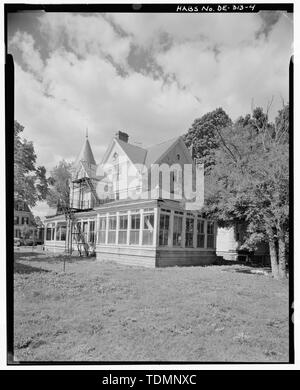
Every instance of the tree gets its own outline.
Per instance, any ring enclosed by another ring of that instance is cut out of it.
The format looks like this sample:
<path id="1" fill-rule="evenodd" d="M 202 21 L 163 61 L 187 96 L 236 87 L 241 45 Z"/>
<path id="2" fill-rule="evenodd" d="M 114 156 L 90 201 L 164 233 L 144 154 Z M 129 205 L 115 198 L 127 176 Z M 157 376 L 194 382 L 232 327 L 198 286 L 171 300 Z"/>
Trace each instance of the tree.
<path id="1" fill-rule="evenodd" d="M 15 199 L 22 200 L 26 202 L 30 206 L 34 206 L 38 200 L 45 200 L 48 189 L 48 185 L 46 177 L 46 169 L 42 166 L 36 166 L 36 156 L 33 143 L 21 138 L 21 134 L 25 128 L 16 121 L 14 123 L 14 195 Z"/>
<path id="2" fill-rule="evenodd" d="M 197 158 L 200 163 L 204 163 L 206 173 L 211 168 L 214 163 L 214 150 L 218 148 L 222 142 L 221 130 L 231 124 L 231 120 L 224 110 L 222 108 L 218 108 L 204 115 L 200 118 L 195 120 L 185 136 L 184 135 L 184 140 L 188 148 L 193 148 L 193 157 Z"/>
<path id="3" fill-rule="evenodd" d="M 73 174 L 71 174 L 72 164 L 68 163 L 64 160 L 63 160 L 51 171 L 49 181 L 50 186 L 46 200 L 50 207 L 56 207 L 62 205 L 68 205 L 70 198 L 70 190 L 69 183 Z"/>
<path id="4" fill-rule="evenodd" d="M 248 236 L 243 246 L 250 248 L 263 238 L 269 242 L 272 271 L 274 278 L 286 278 L 286 246 L 288 238 L 289 214 L 289 173 L 288 116 L 289 108 L 287 104 L 279 112 L 274 125 L 268 121 L 268 111 L 265 115 L 262 109 L 255 109 L 250 117 L 241 118 L 232 125 L 222 130 L 222 140 L 219 149 L 215 149 L 213 169 L 208 173 L 207 188 L 207 206 L 206 211 L 224 224 L 232 224 L 236 221 L 245 220 L 248 225 Z"/>

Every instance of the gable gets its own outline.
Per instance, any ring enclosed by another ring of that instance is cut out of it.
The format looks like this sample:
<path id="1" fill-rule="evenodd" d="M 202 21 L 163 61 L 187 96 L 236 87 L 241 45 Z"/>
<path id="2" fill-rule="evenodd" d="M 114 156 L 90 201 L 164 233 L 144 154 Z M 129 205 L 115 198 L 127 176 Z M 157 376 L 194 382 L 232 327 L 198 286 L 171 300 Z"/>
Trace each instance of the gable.
<path id="1" fill-rule="evenodd" d="M 181 137 L 177 137 L 173 143 L 170 142 L 169 146 L 161 155 L 155 162 L 155 163 L 160 164 L 165 163 L 169 165 L 176 164 L 182 165 L 185 164 L 193 164 L 193 160 L 191 156 L 189 151 L 183 141 Z"/>

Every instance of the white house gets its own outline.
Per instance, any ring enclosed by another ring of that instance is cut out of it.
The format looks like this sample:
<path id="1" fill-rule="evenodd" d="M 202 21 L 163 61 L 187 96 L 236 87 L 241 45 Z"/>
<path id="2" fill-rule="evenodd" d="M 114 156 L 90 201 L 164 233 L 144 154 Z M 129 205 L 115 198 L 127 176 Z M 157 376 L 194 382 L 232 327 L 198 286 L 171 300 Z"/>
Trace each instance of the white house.
<path id="1" fill-rule="evenodd" d="M 192 181 L 195 186 L 196 172 L 200 178 L 203 171 L 192 158 L 181 137 L 177 137 L 153 146 L 145 148 L 129 143 L 129 136 L 123 132 L 118 132 L 109 145 L 102 159 L 101 163 L 97 165 L 87 137 L 73 168 L 73 176 L 70 192 L 70 204 L 63 208 L 61 213 L 46 217 L 45 242 L 45 250 L 60 252 L 70 252 L 77 251 L 89 253 L 94 251 L 98 260 L 113 260 L 125 264 L 153 267 L 211 264 L 216 260 L 216 222 L 203 218 L 201 211 L 201 203 L 196 210 L 189 208 L 191 203 L 183 189 L 188 176 L 184 168 L 190 166 L 193 172 Z M 166 177 L 170 183 L 169 192 L 166 191 L 164 173 L 159 173 L 160 167 L 170 167 Z M 197 188 L 198 193 L 205 188 Z"/>

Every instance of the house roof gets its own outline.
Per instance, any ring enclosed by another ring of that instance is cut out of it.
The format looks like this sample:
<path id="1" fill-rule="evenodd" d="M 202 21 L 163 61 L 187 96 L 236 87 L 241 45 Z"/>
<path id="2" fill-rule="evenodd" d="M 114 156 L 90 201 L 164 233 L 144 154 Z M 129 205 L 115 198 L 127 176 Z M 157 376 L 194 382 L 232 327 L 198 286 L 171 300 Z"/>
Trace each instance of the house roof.
<path id="1" fill-rule="evenodd" d="M 150 166 L 158 161 L 160 157 L 162 157 L 175 142 L 177 142 L 180 137 L 175 137 L 159 144 L 158 144 L 151 146 L 147 149 L 147 153 L 146 157 L 145 162 L 144 162 L 147 167 L 151 167 Z"/>
<path id="2" fill-rule="evenodd" d="M 169 149 L 173 144 L 177 142 L 180 137 L 176 137 L 171 139 L 155 145 L 151 146 L 146 149 L 123 141 L 116 138 L 116 140 L 120 146 L 124 151 L 132 162 L 132 163 L 137 164 L 144 164 L 149 167 L 160 159 Z"/>
<path id="3" fill-rule="evenodd" d="M 116 140 L 120 146 L 128 156 L 132 163 L 137 164 L 142 164 L 144 163 L 147 152 L 147 150 L 141 147 L 125 142 L 119 139 L 116 139 Z"/>
<path id="4" fill-rule="evenodd" d="M 86 139 L 79 155 L 76 160 L 75 164 L 77 164 L 81 161 L 83 161 L 87 163 L 92 165 L 96 165 L 96 162 L 88 139 L 86 136 Z"/>

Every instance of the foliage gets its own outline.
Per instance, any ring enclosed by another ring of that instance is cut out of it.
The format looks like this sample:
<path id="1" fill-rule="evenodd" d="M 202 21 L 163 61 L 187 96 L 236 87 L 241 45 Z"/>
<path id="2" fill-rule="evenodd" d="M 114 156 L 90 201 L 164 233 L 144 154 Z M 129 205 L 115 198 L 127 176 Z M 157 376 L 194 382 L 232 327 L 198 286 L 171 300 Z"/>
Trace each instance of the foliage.
<path id="1" fill-rule="evenodd" d="M 277 258 L 277 266 L 281 260 L 282 276 L 285 272 L 285 261 L 282 257 L 285 251 L 286 239 L 288 235 L 289 215 L 289 176 L 288 113 L 289 109 L 287 105 L 279 112 L 274 125 L 268 121 L 268 115 L 260 108 L 253 110 L 252 117 L 248 115 L 244 118 L 240 118 L 232 125 L 222 130 L 222 141 L 219 148 L 214 150 L 214 166 L 208 175 L 206 184 L 207 212 L 222 224 L 233 224 L 237 221 L 246 221 L 248 225 L 248 235 L 243 246 L 252 249 L 263 237 L 273 246 L 271 251 L 275 250 Z M 280 258 L 280 248 L 282 248 L 281 259 Z"/>
<path id="2" fill-rule="evenodd" d="M 184 137 L 184 141 L 188 147 L 193 149 L 192 153 L 193 157 L 197 158 L 199 162 L 204 163 L 205 169 L 207 172 L 214 163 L 214 150 L 218 148 L 222 142 L 221 130 L 231 124 L 231 120 L 224 110 L 222 108 L 218 108 L 213 111 L 208 113 L 197 119 L 193 122 L 192 126 Z"/>
<path id="3" fill-rule="evenodd" d="M 72 164 L 68 163 L 64 160 L 63 160 L 51 171 L 49 181 L 50 186 L 47 197 L 47 202 L 50 207 L 56 207 L 59 205 L 65 204 L 63 205 L 69 204 L 70 191 L 69 182 L 71 179 L 71 172 Z"/>
<path id="4" fill-rule="evenodd" d="M 16 121 L 14 123 L 14 195 L 15 199 L 22 200 L 26 202 L 30 206 L 34 206 L 36 202 L 45 199 L 48 189 L 48 185 L 46 177 L 46 169 L 42 166 L 36 166 L 36 161 L 37 157 L 34 148 L 33 143 L 21 138 L 21 134 L 25 128 Z"/>

